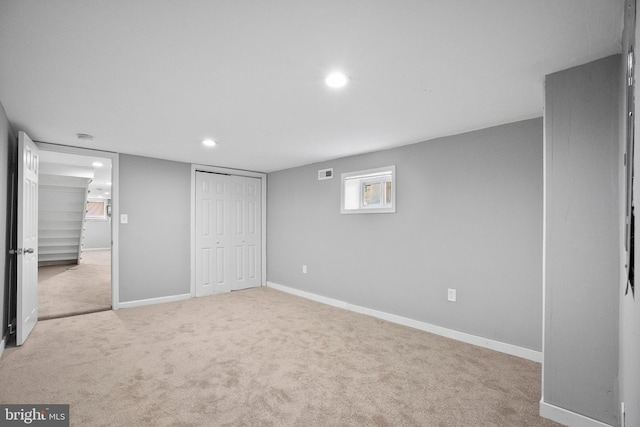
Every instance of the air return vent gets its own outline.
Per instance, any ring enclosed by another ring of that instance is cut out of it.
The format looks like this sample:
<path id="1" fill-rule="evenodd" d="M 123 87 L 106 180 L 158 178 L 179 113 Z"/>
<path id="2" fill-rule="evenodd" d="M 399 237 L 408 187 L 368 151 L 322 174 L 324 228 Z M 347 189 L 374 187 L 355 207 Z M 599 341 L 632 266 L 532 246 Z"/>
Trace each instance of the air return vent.
<path id="1" fill-rule="evenodd" d="M 326 169 L 318 170 L 318 180 L 322 180 L 331 179 L 333 178 L 333 168 L 328 168 L 330 169 Z"/>

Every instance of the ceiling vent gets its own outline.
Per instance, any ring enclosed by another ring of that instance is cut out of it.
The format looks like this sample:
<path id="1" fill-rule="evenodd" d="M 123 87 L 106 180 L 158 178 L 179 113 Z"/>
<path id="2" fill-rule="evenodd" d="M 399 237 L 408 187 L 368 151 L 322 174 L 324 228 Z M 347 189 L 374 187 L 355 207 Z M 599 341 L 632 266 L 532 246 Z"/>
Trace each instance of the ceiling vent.
<path id="1" fill-rule="evenodd" d="M 83 141 L 89 142 L 93 141 L 94 136 L 89 134 L 83 133 L 79 133 L 75 135 L 77 135 L 77 139 Z"/>
<path id="2" fill-rule="evenodd" d="M 318 170 L 318 180 L 323 180 L 332 179 L 333 177 L 333 168 L 328 168 L 330 169 L 326 169 Z"/>

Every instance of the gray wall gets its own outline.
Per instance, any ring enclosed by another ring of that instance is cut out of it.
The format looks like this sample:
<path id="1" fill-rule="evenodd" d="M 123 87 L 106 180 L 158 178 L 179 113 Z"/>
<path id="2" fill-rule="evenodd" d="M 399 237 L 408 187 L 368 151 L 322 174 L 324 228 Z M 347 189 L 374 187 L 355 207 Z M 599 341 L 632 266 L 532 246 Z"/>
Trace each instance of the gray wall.
<path id="1" fill-rule="evenodd" d="M 85 227 L 83 245 L 83 249 L 111 249 L 111 221 L 85 221 Z"/>
<path id="2" fill-rule="evenodd" d="M 635 260 L 636 275 L 635 282 L 635 298 L 630 292 L 623 297 L 622 307 L 623 315 L 622 319 L 623 325 L 623 331 L 621 351 L 624 368 L 622 380 L 623 394 L 622 399 L 625 403 L 626 413 L 626 421 L 628 426 L 640 425 L 640 306 L 640 282 L 637 271 L 640 266 L 640 254 L 638 250 L 638 241 L 636 240 Z M 634 185 L 634 192 L 636 223 L 636 239 L 638 234 L 638 224 L 640 212 L 640 183 L 636 177 Z M 640 148 L 638 141 L 640 141 L 640 122 L 636 121 L 636 150 Z M 640 171 L 640 155 L 636 151 L 634 164 L 635 171 Z M 640 111 L 640 106 L 636 106 L 636 111 Z"/>
<path id="3" fill-rule="evenodd" d="M 638 284 L 639 278 L 635 278 L 635 299 L 630 291 L 626 296 L 622 292 L 621 299 L 622 322 L 621 349 L 621 398 L 625 402 L 626 416 L 626 422 L 628 426 L 640 426 L 640 362 L 640 311 L 640 288 Z M 636 113 L 640 111 L 640 103 L 636 94 L 635 105 L 635 147 L 634 166 L 636 177 L 633 188 L 636 220 L 636 228 L 640 215 L 640 183 L 637 178 L 640 167 L 640 122 Z M 636 11 L 634 0 L 626 0 L 626 4 L 632 6 L 632 8 L 625 7 L 625 33 L 623 39 L 623 52 L 627 52 L 629 45 L 636 45 L 639 21 L 634 22 Z M 640 254 L 636 248 L 634 266 L 640 266 Z M 623 90 L 624 105 L 626 106 L 626 94 Z M 625 64 L 626 56 L 622 56 L 622 63 Z M 621 142 L 624 147 L 625 141 L 622 137 Z M 626 136 L 624 129 L 620 134 Z M 636 76 L 636 88 L 638 85 L 638 80 Z"/>
<path id="4" fill-rule="evenodd" d="M 534 350 L 541 351 L 542 309 L 542 169 L 543 128 L 542 119 L 538 118 L 388 150 L 275 172 L 268 175 L 267 220 L 267 278 L 271 282 L 374 309 Z M 397 167 L 397 213 L 340 215 L 340 173 L 392 165 Z M 334 180 L 317 181 L 317 169 L 334 167 Z M 447 303 L 447 288 L 457 288 L 458 303 Z M 302 274 L 302 264 L 308 265 L 308 274 Z"/>
<path id="5" fill-rule="evenodd" d="M 128 155 L 120 155 L 119 166 L 120 214 L 128 214 L 128 224 L 119 224 L 119 301 L 124 302 L 190 293 L 190 203 L 191 173 L 190 164 Z"/>
<path id="6" fill-rule="evenodd" d="M 14 160 L 17 141 L 14 133 L 10 126 L 4 108 L 0 102 L 0 164 L 2 168 L 2 173 L 0 173 L 0 203 L 2 203 L 0 210 L 0 241 L 3 246 L 3 254 L 0 258 L 0 272 L 2 275 L 4 284 L 3 289 L 0 293 L 0 321 L 1 325 L 0 334 L 0 340 L 4 338 L 7 326 L 5 319 L 6 314 L 5 310 L 6 298 L 10 284 L 8 280 L 8 271 L 10 267 L 6 254 L 8 254 L 8 237 L 7 233 L 10 228 L 8 222 L 9 198 L 11 174 L 15 167 Z"/>
<path id="7" fill-rule="evenodd" d="M 620 271 L 619 184 L 619 97 L 620 57 L 617 55 L 547 76 L 545 88 L 546 172 L 547 187 L 546 204 L 546 235 L 544 393 L 545 402 L 611 425 L 618 424 L 618 338 Z"/>

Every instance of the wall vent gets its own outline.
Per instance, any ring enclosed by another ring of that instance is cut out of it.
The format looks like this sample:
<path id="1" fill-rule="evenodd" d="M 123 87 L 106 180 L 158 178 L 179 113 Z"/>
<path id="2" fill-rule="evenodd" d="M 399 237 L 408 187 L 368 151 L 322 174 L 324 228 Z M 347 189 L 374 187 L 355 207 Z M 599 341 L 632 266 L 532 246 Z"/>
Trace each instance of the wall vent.
<path id="1" fill-rule="evenodd" d="M 333 177 L 333 168 L 328 168 L 330 169 L 326 169 L 318 170 L 318 180 L 323 180 L 332 179 Z"/>

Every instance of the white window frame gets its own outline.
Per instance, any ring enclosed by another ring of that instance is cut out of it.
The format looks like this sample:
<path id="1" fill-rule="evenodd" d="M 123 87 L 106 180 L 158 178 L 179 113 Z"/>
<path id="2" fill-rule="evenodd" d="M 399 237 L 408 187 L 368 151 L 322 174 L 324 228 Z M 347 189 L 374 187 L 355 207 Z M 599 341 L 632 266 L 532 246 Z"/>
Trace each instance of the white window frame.
<path id="1" fill-rule="evenodd" d="M 85 221 L 101 221 L 103 222 L 108 221 L 108 208 L 109 204 L 107 199 L 93 198 L 87 198 L 87 204 L 91 202 L 92 203 L 103 203 L 103 216 L 89 216 L 87 212 L 85 215 Z"/>
<path id="2" fill-rule="evenodd" d="M 384 167 L 344 173 L 341 174 L 341 214 L 384 213 L 396 213 L 396 169 L 394 165 Z M 365 186 L 380 183 L 379 196 L 378 203 L 367 203 L 365 195 Z M 385 186 L 390 181 L 391 189 L 390 199 L 386 199 Z"/>

